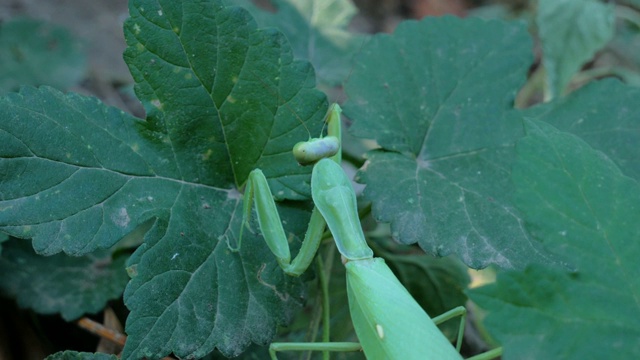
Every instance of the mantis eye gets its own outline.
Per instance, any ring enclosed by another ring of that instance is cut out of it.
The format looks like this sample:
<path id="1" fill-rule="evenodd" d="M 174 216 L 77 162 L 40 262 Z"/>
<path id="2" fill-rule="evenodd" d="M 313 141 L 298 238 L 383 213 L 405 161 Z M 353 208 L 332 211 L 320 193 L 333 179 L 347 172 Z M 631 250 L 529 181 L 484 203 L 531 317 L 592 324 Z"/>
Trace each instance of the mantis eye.
<path id="1" fill-rule="evenodd" d="M 327 136 L 323 138 L 310 139 L 310 141 L 300 142 L 295 145 L 293 149 L 293 154 L 300 165 L 311 165 L 324 158 L 330 157 L 338 153 L 340 149 L 340 143 L 337 137 L 331 136 Z"/>

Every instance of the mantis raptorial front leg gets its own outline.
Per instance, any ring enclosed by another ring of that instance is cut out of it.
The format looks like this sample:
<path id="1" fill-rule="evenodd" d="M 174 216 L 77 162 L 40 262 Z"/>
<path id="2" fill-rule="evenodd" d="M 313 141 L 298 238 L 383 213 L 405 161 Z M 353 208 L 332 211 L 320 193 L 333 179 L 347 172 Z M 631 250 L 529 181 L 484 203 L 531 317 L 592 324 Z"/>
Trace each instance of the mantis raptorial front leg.
<path id="1" fill-rule="evenodd" d="M 249 220 L 251 216 L 251 206 L 254 202 L 260 228 L 267 244 L 276 257 L 279 264 L 285 273 L 292 276 L 299 276 L 308 268 L 318 249 L 326 224 L 320 212 L 315 207 L 312 213 L 308 229 L 297 257 L 292 262 L 288 242 L 267 181 L 261 169 L 255 169 L 250 173 L 245 190 L 245 199 L 243 204 L 244 216 L 243 225 L 239 237 L 241 242 L 244 228 L 249 226 Z M 330 109 L 326 118 L 329 136 L 298 143 L 294 146 L 293 153 L 297 161 L 302 165 L 312 164 L 321 159 L 330 158 L 338 164 L 341 160 L 340 146 L 341 140 L 340 118 L 341 110 L 336 103 Z"/>
<path id="2" fill-rule="evenodd" d="M 348 351 L 363 350 L 368 359 L 463 359 L 459 353 L 439 330 L 434 322 L 411 296 L 381 258 L 375 258 L 364 237 L 357 210 L 356 198 L 350 181 L 340 166 L 340 107 L 334 104 L 328 115 L 329 136 L 300 143 L 294 149 L 294 155 L 301 164 L 313 164 L 311 187 L 315 207 L 312 214 L 309 228 L 297 257 L 292 262 L 286 236 L 265 177 L 260 170 L 254 170 L 248 179 L 244 209 L 246 227 L 254 203 L 260 227 L 267 244 L 286 273 L 296 276 L 304 272 L 313 259 L 320 243 L 326 222 L 345 263 L 349 304 L 353 324 L 360 343 L 305 343 L 289 344 L 275 343 L 271 345 L 270 352 L 273 360 L 277 351 L 293 350 Z M 447 320 L 450 316 L 463 315 L 465 311 L 455 310 L 435 320 Z"/>

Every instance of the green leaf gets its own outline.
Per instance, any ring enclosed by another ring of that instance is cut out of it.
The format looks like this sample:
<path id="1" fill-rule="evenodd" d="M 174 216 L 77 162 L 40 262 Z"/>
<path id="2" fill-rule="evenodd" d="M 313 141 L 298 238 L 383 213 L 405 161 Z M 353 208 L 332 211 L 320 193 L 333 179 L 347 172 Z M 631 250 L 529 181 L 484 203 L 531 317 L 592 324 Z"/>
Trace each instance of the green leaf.
<path id="1" fill-rule="evenodd" d="M 365 39 L 365 35 L 359 35 L 346 30 L 357 10 L 350 0 L 273 0 L 277 10 L 274 14 L 255 7 L 250 0 L 229 0 L 228 3 L 236 3 L 247 8 L 256 19 L 259 25 L 264 27 L 269 26 L 276 27 L 284 33 L 291 43 L 296 57 L 307 59 L 311 62 L 316 70 L 318 81 L 322 84 L 328 86 L 334 86 L 342 83 L 348 76 L 351 70 L 351 58 L 360 48 Z"/>
<path id="2" fill-rule="evenodd" d="M 76 39 L 65 29 L 61 27 L 35 20 L 27 19 L 12 19 L 1 24 L 0 31 L 0 95 L 9 91 L 13 91 L 24 85 L 49 85 L 61 88 L 68 88 L 78 83 L 84 75 L 86 68 L 86 60 L 81 48 L 80 42 Z"/>
<path id="3" fill-rule="evenodd" d="M 61 251 L 79 255 L 111 246 L 142 224 L 152 224 L 144 242 L 129 259 L 127 270 L 132 278 L 125 291 L 125 302 L 131 311 L 127 321 L 128 342 L 124 350 L 124 358 L 159 358 L 172 352 L 179 357 L 202 357 L 217 348 L 228 357 L 241 353 L 250 343 L 269 344 L 278 325 L 286 325 L 304 297 L 301 281 L 283 274 L 261 236 L 246 231 L 240 252 L 231 252 L 228 245 L 237 243 L 242 216 L 241 188 L 252 168 L 263 167 L 275 196 L 282 198 L 306 199 L 309 192 L 309 169 L 298 166 L 290 152 L 294 143 L 320 133 L 327 108 L 326 96 L 315 89 L 314 72 L 308 62 L 293 60 L 292 51 L 284 36 L 275 30 L 259 30 L 245 10 L 205 0 L 187 2 L 140 0 L 130 2 L 131 18 L 124 23 L 128 48 L 124 56 L 136 82 L 136 93 L 147 111 L 147 120 L 140 120 L 92 99 L 47 88 L 25 88 L 0 100 L 0 173 L 5 181 L 0 183 L 0 230 L 18 237 L 33 238 L 34 249 L 47 255 Z M 282 205 L 282 217 L 291 238 L 303 233 L 308 221 L 308 208 L 293 204 Z"/>
<path id="4" fill-rule="evenodd" d="M 369 153 L 369 160 L 357 179 L 367 184 L 364 195 L 373 202 L 373 213 L 377 220 L 391 223 L 393 237 L 404 244 L 418 243 L 425 252 L 440 256 L 456 253 L 469 267 L 480 268 L 493 263 L 506 268 L 519 268 L 530 262 L 547 261 L 546 256 L 523 228 L 522 219 L 511 203 L 512 185 L 509 181 L 510 165 L 514 158 L 513 143 L 523 134 L 521 119 L 510 110 L 515 93 L 525 80 L 531 57 L 531 40 L 521 23 L 442 17 L 402 23 L 393 35 L 377 35 L 365 46 L 349 81 L 345 87 L 350 99 L 344 108 L 348 117 L 355 121 L 351 129 L 355 136 L 374 138 L 384 150 Z"/>
<path id="5" fill-rule="evenodd" d="M 491 311 L 484 324 L 504 347 L 504 358 L 559 359 L 611 358 L 630 359 L 640 357 L 640 331 L 636 323 L 640 315 L 640 273 L 637 263 L 640 252 L 640 227 L 637 220 L 640 213 L 640 187 L 636 181 L 623 175 L 613 162 L 575 136 L 560 131 L 540 121 L 527 121 L 527 135 L 518 145 L 519 158 L 513 170 L 513 181 L 518 186 L 517 199 L 518 206 L 526 216 L 527 224 L 548 248 L 577 270 L 571 273 L 559 269 L 532 266 L 522 273 L 508 272 L 499 275 L 496 284 L 471 291 L 470 296 L 477 304 Z"/>
<path id="6" fill-rule="evenodd" d="M 207 4 L 212 1 L 199 0 L 183 4 L 166 1 L 160 4 L 143 6 L 134 1 L 130 5 L 131 17 L 125 25 L 125 36 L 129 46 L 124 55 L 136 82 L 136 93 L 147 109 L 147 118 L 151 125 L 172 134 L 172 148 L 179 172 L 199 182 L 216 186 L 243 185 L 250 171 L 258 167 L 264 169 L 272 190 L 278 198 L 296 199 L 307 198 L 309 194 L 308 175 L 311 169 L 298 166 L 292 159 L 291 148 L 298 141 L 307 139 L 310 134 L 319 134 L 328 105 L 324 94 L 316 90 L 313 69 L 307 62 L 292 59 L 291 49 L 282 34 L 272 29 L 257 30 L 255 23 L 243 9 L 231 7 L 224 11 Z M 201 34 L 203 25 L 212 32 Z M 223 25 L 218 31 L 214 25 L 218 23 Z M 205 12 L 201 8 L 212 7 Z"/>
<path id="7" fill-rule="evenodd" d="M 127 256 L 118 256 L 112 259 L 112 253 L 103 251 L 82 257 L 72 257 L 62 254 L 47 257 L 35 254 L 29 242 L 21 239 L 14 239 L 3 244 L 3 252 L 0 258 L 0 271 L 3 275 L 0 279 L 0 291 L 6 296 L 16 298 L 20 307 L 29 308 L 41 314 L 60 314 L 67 321 L 74 320 L 87 313 L 96 313 L 103 309 L 108 300 L 120 298 L 129 279 L 124 267 Z"/>
<path id="8" fill-rule="evenodd" d="M 47 255 L 54 254 L 63 250 L 69 254 L 82 255 L 100 248 L 110 247 L 144 221 L 167 212 L 174 203 L 182 185 L 179 179 L 171 179 L 172 162 L 168 161 L 171 149 L 162 143 L 162 134 L 148 130 L 145 123 L 116 109 L 105 106 L 95 99 L 72 94 L 65 95 L 48 87 L 37 89 L 25 88 L 18 94 L 11 94 L 0 100 L 1 140 L 4 145 L 0 150 L 0 173 L 5 174 L 0 205 L 0 222 L 4 231 L 16 237 L 33 238 L 33 245 L 37 252 Z M 156 136 L 155 144 L 144 137 Z"/>
<path id="9" fill-rule="evenodd" d="M 543 64 L 547 74 L 549 89 L 552 97 L 558 97 L 562 95 L 571 79 L 580 69 L 584 63 L 591 59 L 613 36 L 615 22 L 613 4 L 605 4 L 596 0 L 539 0 L 536 21 L 543 51 Z"/>
<path id="10" fill-rule="evenodd" d="M 269 357 L 268 348 L 269 347 L 253 345 L 248 348 L 240 355 L 233 359 L 242 360 L 259 360 L 266 359 Z M 204 359 L 209 360 L 226 360 L 229 358 L 224 356 L 218 352 L 214 352 L 209 356 Z"/>
<path id="11" fill-rule="evenodd" d="M 116 360 L 119 358 L 114 355 L 98 353 L 79 352 L 73 351 L 65 351 L 63 352 L 58 352 L 49 356 L 44 359 L 47 360 Z"/>
<path id="12" fill-rule="evenodd" d="M 637 120 L 640 116 L 640 104 L 637 100 L 640 96 L 640 89 L 625 85 L 614 79 L 607 79 L 591 83 L 567 96 L 548 103 L 525 110 L 524 115 L 530 118 L 544 121 L 563 131 L 569 132 L 579 137 L 592 147 L 604 153 L 620 167 L 625 174 L 636 179 L 640 179 L 640 159 L 637 155 L 638 144 L 640 144 L 640 124 Z"/>

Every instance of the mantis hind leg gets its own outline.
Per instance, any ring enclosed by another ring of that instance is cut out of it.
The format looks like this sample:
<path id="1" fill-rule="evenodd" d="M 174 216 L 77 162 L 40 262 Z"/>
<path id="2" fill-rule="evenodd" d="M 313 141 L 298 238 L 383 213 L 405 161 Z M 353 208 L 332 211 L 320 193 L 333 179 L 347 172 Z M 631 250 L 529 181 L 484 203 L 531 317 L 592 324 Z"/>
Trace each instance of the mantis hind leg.
<path id="1" fill-rule="evenodd" d="M 323 331 L 322 342 L 279 343 L 272 343 L 269 348 L 269 353 L 272 360 L 277 360 L 277 352 L 290 351 L 323 351 L 323 359 L 329 359 L 329 352 L 343 352 L 362 351 L 361 344 L 356 342 L 330 342 L 330 336 L 329 299 L 328 278 L 326 275 L 322 256 L 318 255 L 316 259 L 318 277 L 320 282 L 322 297 L 322 321 Z"/>
<path id="2" fill-rule="evenodd" d="M 459 306 L 431 319 L 437 325 L 447 321 L 455 317 L 460 316 L 460 323 L 457 336 L 456 345 L 456 349 L 459 353 L 460 351 L 465 328 L 467 311 L 465 307 Z"/>
<path id="3" fill-rule="evenodd" d="M 459 353 L 461 348 L 466 322 L 466 318 L 467 312 L 466 308 L 462 306 L 459 306 L 431 319 L 437 325 L 459 316 L 460 316 L 460 323 L 457 336 L 456 345 L 456 349 Z M 485 360 L 494 359 L 502 355 L 502 347 L 501 347 L 470 357 L 465 360 Z"/>
<path id="4" fill-rule="evenodd" d="M 270 356 L 272 360 L 277 360 L 276 352 L 287 351 L 323 351 L 338 352 L 361 351 L 362 349 L 361 344 L 354 342 L 331 342 L 325 343 L 310 342 L 306 343 L 271 343 L 269 350 Z"/>

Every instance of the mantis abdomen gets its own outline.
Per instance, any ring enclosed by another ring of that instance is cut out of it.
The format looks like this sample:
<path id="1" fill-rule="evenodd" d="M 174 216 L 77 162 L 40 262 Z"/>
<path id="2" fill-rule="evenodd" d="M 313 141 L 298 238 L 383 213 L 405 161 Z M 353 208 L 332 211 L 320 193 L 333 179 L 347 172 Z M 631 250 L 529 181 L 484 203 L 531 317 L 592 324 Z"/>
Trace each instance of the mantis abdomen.
<path id="1" fill-rule="evenodd" d="M 413 360 L 436 359 L 440 360 L 463 359 L 433 322 L 429 316 L 412 297 L 381 258 L 351 261 L 345 264 L 347 272 L 347 288 L 350 310 L 355 330 L 366 356 L 368 360 L 387 359 L 402 359 Z"/>

